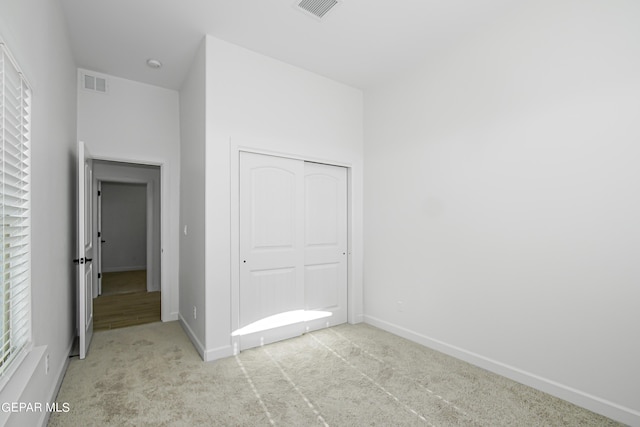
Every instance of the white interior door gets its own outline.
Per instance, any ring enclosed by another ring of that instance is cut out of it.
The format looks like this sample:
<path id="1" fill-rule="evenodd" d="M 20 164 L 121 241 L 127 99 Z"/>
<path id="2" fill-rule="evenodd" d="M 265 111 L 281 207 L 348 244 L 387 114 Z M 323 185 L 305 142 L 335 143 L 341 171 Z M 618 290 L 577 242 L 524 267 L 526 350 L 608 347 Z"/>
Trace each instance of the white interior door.
<path id="1" fill-rule="evenodd" d="M 328 312 L 331 316 L 307 321 L 306 325 L 307 331 L 347 322 L 347 169 L 342 167 L 306 162 L 304 175 L 305 189 L 305 233 L 304 254 L 305 310 Z"/>
<path id="2" fill-rule="evenodd" d="M 241 152 L 240 167 L 240 303 L 239 323 L 241 328 L 270 319 L 277 315 L 304 309 L 304 261 L 303 244 L 304 240 L 303 215 L 304 211 L 303 196 L 303 184 L 304 162 L 289 159 Z M 304 325 L 298 322 L 286 326 L 272 327 L 253 333 L 246 333 L 240 337 L 240 348 L 245 349 L 299 335 L 304 331 Z"/>
<path id="3" fill-rule="evenodd" d="M 80 359 L 85 359 L 93 333 L 93 233 L 92 209 L 92 187 L 93 179 L 91 158 L 90 160 L 84 143 L 79 140 L 78 147 L 78 237 L 78 307 L 79 353 Z"/>
<path id="4" fill-rule="evenodd" d="M 240 157 L 240 235 L 239 344 L 240 350 L 300 335 L 306 330 L 344 323 L 347 318 L 347 204 L 346 169 L 285 158 L 241 152 Z"/>

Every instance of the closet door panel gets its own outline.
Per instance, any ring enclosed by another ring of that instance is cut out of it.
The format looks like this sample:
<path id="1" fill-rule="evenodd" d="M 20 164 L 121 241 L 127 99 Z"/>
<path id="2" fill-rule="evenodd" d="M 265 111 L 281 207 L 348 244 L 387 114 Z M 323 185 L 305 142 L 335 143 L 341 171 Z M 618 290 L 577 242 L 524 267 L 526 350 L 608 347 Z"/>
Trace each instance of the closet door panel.
<path id="1" fill-rule="evenodd" d="M 290 159 L 241 152 L 240 167 L 240 308 L 239 319 L 241 328 L 266 319 L 304 308 L 303 224 L 304 216 L 304 190 L 303 186 L 304 162 Z M 303 324 L 298 327 L 272 327 L 250 334 L 243 335 L 241 339 L 241 349 L 292 337 L 303 332 Z"/>
<path id="2" fill-rule="evenodd" d="M 307 162 L 305 166 L 305 214 L 304 227 L 305 231 L 304 252 L 304 260 L 305 306 L 306 310 L 325 311 L 331 313 L 330 317 L 308 322 L 306 326 L 311 330 L 346 322 L 347 317 L 347 168 Z"/>

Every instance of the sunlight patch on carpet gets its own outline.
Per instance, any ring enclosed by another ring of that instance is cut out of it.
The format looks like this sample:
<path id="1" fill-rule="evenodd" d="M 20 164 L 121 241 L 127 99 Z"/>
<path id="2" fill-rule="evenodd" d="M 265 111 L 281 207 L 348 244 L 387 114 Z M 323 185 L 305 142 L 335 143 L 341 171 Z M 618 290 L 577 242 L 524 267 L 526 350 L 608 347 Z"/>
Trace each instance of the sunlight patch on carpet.
<path id="1" fill-rule="evenodd" d="M 329 317 L 333 315 L 333 313 L 325 311 L 307 310 L 293 310 L 264 318 L 236 330 L 231 335 L 235 337 L 268 330 L 280 327 Z"/>

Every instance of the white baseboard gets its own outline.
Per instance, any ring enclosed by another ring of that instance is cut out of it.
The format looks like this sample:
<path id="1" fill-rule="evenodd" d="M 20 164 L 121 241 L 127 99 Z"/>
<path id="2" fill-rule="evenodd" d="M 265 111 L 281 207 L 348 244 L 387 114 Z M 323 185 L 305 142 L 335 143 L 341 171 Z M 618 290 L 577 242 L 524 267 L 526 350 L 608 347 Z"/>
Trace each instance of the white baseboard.
<path id="1" fill-rule="evenodd" d="M 208 362 L 228 357 L 233 356 L 233 349 L 231 345 L 220 347 L 213 349 L 209 349 L 205 351 L 204 362 Z"/>
<path id="2" fill-rule="evenodd" d="M 146 265 L 143 265 L 139 266 L 133 266 L 111 267 L 106 267 L 102 266 L 102 273 L 122 272 L 131 271 L 136 271 L 145 270 L 147 269 Z"/>
<path id="3" fill-rule="evenodd" d="M 179 320 L 181 325 L 190 339 L 199 354 L 204 362 L 208 362 L 227 357 L 232 356 L 233 354 L 232 346 L 230 345 L 221 347 L 214 349 L 205 349 L 204 345 L 201 343 L 197 337 L 183 317 L 179 314 Z"/>
<path id="4" fill-rule="evenodd" d="M 51 390 L 49 394 L 49 398 L 48 400 L 50 403 L 55 402 L 61 386 L 69 364 L 69 360 L 73 346 L 74 340 L 72 339 L 69 345 L 65 354 L 67 355 L 56 373 L 57 377 L 56 381 L 53 385 Z M 42 415 L 39 425 L 45 427 L 48 423 L 51 413 L 45 411 Z"/>
<path id="5" fill-rule="evenodd" d="M 349 323 L 352 324 L 356 324 L 364 322 L 364 316 L 361 312 L 360 314 L 357 314 L 349 318 Z"/>
<path id="6" fill-rule="evenodd" d="M 167 315 L 166 318 L 162 318 L 162 322 L 167 322 L 176 321 L 180 320 L 178 312 L 172 312 Z"/>
<path id="7" fill-rule="evenodd" d="M 407 339 L 477 366 L 567 401 L 620 422 L 633 426 L 640 426 L 640 412 L 634 410 L 615 403 L 553 381 L 472 352 L 426 336 L 405 328 L 365 314 L 364 319 L 366 323 Z"/>
<path id="8" fill-rule="evenodd" d="M 205 351 L 204 347 L 188 324 L 182 316 L 183 315 L 179 315 L 179 321 L 183 329 L 189 338 L 199 354 L 204 361 Z"/>

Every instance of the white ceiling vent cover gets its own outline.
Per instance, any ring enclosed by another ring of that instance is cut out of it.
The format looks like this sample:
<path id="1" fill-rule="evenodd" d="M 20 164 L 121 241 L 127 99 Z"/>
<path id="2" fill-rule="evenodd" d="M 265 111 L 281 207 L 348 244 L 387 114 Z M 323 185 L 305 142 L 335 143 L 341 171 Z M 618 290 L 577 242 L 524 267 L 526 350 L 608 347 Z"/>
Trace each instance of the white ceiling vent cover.
<path id="1" fill-rule="evenodd" d="M 101 93 L 107 93 L 107 81 L 105 78 L 92 75 L 91 74 L 83 73 L 82 78 L 82 85 L 84 90 L 96 92 Z"/>
<path id="2" fill-rule="evenodd" d="M 320 20 L 340 2 L 337 0 L 297 0 L 296 3 L 297 8 L 304 13 L 312 16 Z"/>

